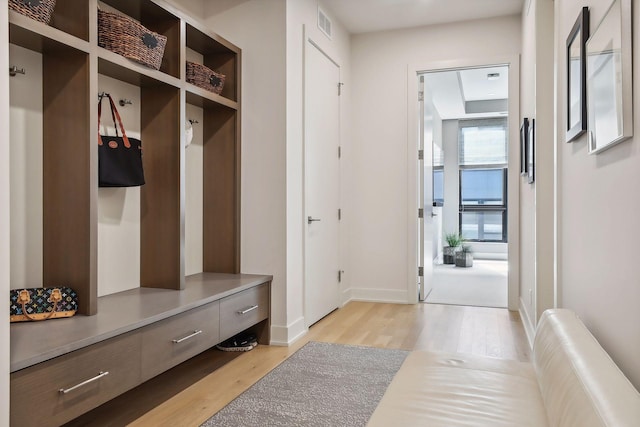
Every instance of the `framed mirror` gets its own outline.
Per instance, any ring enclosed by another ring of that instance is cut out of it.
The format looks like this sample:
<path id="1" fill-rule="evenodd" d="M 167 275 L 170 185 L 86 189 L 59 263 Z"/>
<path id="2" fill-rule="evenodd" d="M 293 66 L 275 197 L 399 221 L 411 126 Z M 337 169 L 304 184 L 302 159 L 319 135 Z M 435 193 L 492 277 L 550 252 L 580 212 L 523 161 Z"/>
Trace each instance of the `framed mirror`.
<path id="1" fill-rule="evenodd" d="M 615 0 L 586 44 L 587 64 L 588 131 L 589 150 L 591 154 L 598 153 L 633 136 L 632 93 L 632 26 L 631 0 Z"/>
<path id="2" fill-rule="evenodd" d="M 589 35 L 589 11 L 587 7 L 583 7 L 567 39 L 566 45 L 567 69 L 567 115 L 566 142 L 570 142 L 574 140 L 585 132 L 587 127 L 586 85 L 585 48 L 586 41 Z"/>

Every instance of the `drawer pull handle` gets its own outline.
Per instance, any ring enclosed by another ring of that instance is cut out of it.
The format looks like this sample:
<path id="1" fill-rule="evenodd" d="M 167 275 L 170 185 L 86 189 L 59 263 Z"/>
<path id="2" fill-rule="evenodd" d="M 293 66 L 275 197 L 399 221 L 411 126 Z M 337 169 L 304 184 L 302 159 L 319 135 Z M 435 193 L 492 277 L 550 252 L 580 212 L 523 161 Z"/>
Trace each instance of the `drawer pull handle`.
<path id="1" fill-rule="evenodd" d="M 179 339 L 176 339 L 172 340 L 172 342 L 178 344 L 194 337 L 204 332 L 201 330 L 196 330 L 191 334 L 189 335 Z"/>
<path id="2" fill-rule="evenodd" d="M 98 380 L 108 375 L 110 373 L 107 371 L 103 372 L 101 371 L 98 375 L 94 377 L 80 383 L 67 389 L 59 389 L 59 393 L 62 394 L 66 394 L 86 385 L 93 382 Z"/>
<path id="3" fill-rule="evenodd" d="M 255 306 L 252 306 L 243 310 L 236 311 L 238 315 L 243 315 L 248 313 L 254 310 L 258 309 L 259 306 L 257 305 L 253 305 Z"/>

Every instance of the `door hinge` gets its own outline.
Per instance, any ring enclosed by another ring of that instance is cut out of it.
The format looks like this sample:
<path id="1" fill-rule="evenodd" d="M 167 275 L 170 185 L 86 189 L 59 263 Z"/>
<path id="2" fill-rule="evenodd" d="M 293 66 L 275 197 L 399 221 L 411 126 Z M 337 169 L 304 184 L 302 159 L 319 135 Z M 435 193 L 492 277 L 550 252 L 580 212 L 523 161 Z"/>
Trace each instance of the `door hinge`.
<path id="1" fill-rule="evenodd" d="M 341 146 L 338 146 L 338 158 L 341 158 Z"/>
<path id="2" fill-rule="evenodd" d="M 418 159 L 420 160 L 424 160 L 424 150 L 419 150 L 418 153 Z"/>
<path id="3" fill-rule="evenodd" d="M 341 210 L 339 207 L 338 212 L 338 220 L 341 220 Z"/>
<path id="4" fill-rule="evenodd" d="M 338 96 L 341 96 L 341 89 L 344 84 L 345 83 L 339 82 L 338 85 Z"/>
<path id="5" fill-rule="evenodd" d="M 342 279 L 342 275 L 344 274 L 344 270 L 339 270 L 338 273 L 338 282 L 340 283 Z"/>
<path id="6" fill-rule="evenodd" d="M 423 208 L 419 208 L 418 211 L 418 218 L 424 218 L 424 210 Z"/>
<path id="7" fill-rule="evenodd" d="M 420 102 L 424 101 L 424 91 L 419 91 L 418 96 L 418 101 L 420 101 Z"/>
<path id="8" fill-rule="evenodd" d="M 418 267 L 418 276 L 420 277 L 424 277 L 424 267 Z"/>

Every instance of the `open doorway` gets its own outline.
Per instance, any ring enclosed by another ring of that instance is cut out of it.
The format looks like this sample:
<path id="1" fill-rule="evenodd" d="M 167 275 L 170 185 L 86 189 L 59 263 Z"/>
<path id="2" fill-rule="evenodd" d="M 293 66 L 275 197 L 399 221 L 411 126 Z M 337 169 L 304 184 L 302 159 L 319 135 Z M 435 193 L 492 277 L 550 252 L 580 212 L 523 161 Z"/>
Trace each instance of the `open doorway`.
<path id="1" fill-rule="evenodd" d="M 509 65 L 496 65 L 419 73 L 423 96 L 421 132 L 423 141 L 420 180 L 423 211 L 431 213 L 419 228 L 421 247 L 420 254 L 422 265 L 431 267 L 430 283 L 424 283 L 424 301 L 431 303 L 499 307 L 506 308 L 508 304 L 508 219 Z"/>

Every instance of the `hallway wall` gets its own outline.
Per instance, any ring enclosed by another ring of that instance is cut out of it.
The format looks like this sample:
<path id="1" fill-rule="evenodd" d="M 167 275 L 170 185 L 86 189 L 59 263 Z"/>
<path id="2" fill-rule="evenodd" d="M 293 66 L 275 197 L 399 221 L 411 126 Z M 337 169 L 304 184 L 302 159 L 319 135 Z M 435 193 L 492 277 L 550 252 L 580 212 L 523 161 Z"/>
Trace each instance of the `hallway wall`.
<path id="1" fill-rule="evenodd" d="M 464 58 L 485 58 L 493 56 L 519 55 L 521 47 L 520 15 L 451 24 L 354 35 L 352 39 L 352 75 L 354 76 L 351 95 L 353 100 L 352 195 L 349 203 L 351 215 L 358 220 L 350 223 L 349 238 L 349 267 L 352 290 L 354 299 L 408 302 L 407 285 L 410 274 L 407 267 L 408 243 L 407 239 L 409 195 L 407 188 L 407 147 L 408 143 L 407 124 L 407 69 L 409 64 L 413 65 Z"/>
<path id="2" fill-rule="evenodd" d="M 591 30 L 595 30 L 610 4 L 611 0 L 555 0 L 556 31 L 555 48 L 556 60 L 555 75 L 557 83 L 557 114 L 558 212 L 558 273 L 557 282 L 559 306 L 569 308 L 576 312 L 603 347 L 636 387 L 640 388 L 640 312 L 638 305 L 640 301 L 640 268 L 638 247 L 640 200 L 636 189 L 640 179 L 640 107 L 634 109 L 634 137 L 596 155 L 588 155 L 586 134 L 571 143 L 565 143 L 565 83 L 566 39 L 583 5 L 590 8 Z M 640 68 L 640 7 L 633 7 L 633 66 L 635 75 Z M 640 85 L 637 78 L 633 89 L 635 108 L 640 98 Z"/>

